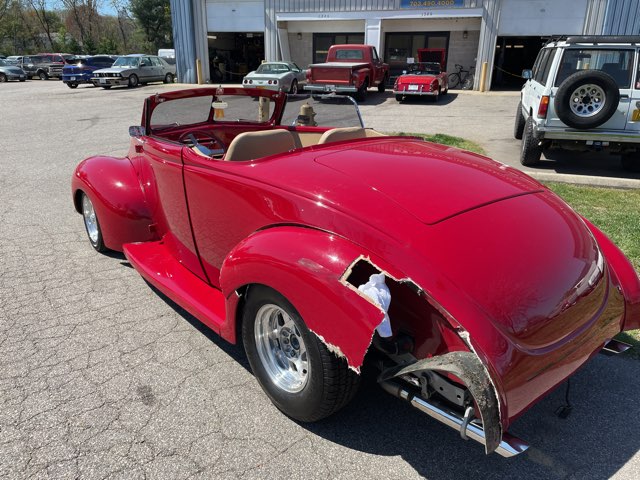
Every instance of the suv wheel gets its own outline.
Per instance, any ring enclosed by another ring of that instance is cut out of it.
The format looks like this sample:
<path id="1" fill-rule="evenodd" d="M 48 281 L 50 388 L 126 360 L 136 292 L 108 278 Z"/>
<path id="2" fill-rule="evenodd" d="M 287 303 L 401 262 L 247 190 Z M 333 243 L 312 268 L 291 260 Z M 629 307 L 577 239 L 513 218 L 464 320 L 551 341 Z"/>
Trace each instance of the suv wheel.
<path id="1" fill-rule="evenodd" d="M 522 112 L 522 102 L 520 101 L 517 108 L 515 120 L 514 131 L 514 138 L 519 140 L 522 139 L 525 126 L 525 120 L 524 116 Z"/>
<path id="2" fill-rule="evenodd" d="M 542 152 L 542 147 L 538 139 L 535 137 L 533 128 L 534 122 L 530 116 L 525 122 L 522 139 L 522 147 L 520 161 L 523 166 L 533 166 L 539 163 Z"/>
<path id="3" fill-rule="evenodd" d="M 558 116 L 567 126 L 578 129 L 589 129 L 598 127 L 610 119 L 616 111 L 620 100 L 619 88 L 613 77 L 601 71 L 595 70 L 583 70 L 569 76 L 558 88 L 555 100 L 555 109 Z"/>
<path id="4" fill-rule="evenodd" d="M 41 71 L 38 74 L 38 78 L 39 76 L 40 80 L 48 80 L 48 78 L 49 78 L 47 73 L 43 71 Z"/>

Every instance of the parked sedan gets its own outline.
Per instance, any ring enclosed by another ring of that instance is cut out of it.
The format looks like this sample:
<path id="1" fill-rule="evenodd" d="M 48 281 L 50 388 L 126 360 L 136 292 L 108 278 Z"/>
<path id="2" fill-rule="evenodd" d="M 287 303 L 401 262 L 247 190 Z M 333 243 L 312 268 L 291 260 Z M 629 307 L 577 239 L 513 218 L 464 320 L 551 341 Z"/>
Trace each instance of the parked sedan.
<path id="1" fill-rule="evenodd" d="M 410 96 L 427 96 L 433 98 L 436 102 L 440 95 L 445 95 L 448 91 L 448 78 L 446 72 L 441 71 L 441 65 L 436 62 L 423 62 L 409 65 L 408 70 L 403 71 L 403 75 L 399 76 L 395 81 L 394 90 L 395 98 L 399 102 Z"/>
<path id="2" fill-rule="evenodd" d="M 92 83 L 92 78 L 96 70 L 107 68 L 111 67 L 115 61 L 117 57 L 113 56 L 100 55 L 85 58 L 81 57 L 74 58 L 71 63 L 63 67 L 62 76 L 62 81 L 70 88 L 75 89 L 79 84 L 86 83 Z"/>
<path id="3" fill-rule="evenodd" d="M 121 57 L 116 60 L 110 68 L 96 70 L 91 80 L 94 85 L 107 89 L 113 86 L 121 86 L 136 87 L 141 84 L 161 81 L 165 83 L 173 83 L 175 76 L 176 69 L 175 65 L 171 65 L 161 58 L 156 56 L 135 54 Z"/>
<path id="4" fill-rule="evenodd" d="M 27 77 L 25 72 L 20 68 L 16 66 L 12 65 L 4 60 L 0 60 L 0 84 L 10 80 L 18 80 L 23 83 Z"/>
<path id="5" fill-rule="evenodd" d="M 306 72 L 294 63 L 290 62 L 265 62 L 256 69 L 243 78 L 243 87 L 248 88 L 267 89 L 276 91 L 281 90 L 291 93 L 297 93 L 306 81 Z"/>

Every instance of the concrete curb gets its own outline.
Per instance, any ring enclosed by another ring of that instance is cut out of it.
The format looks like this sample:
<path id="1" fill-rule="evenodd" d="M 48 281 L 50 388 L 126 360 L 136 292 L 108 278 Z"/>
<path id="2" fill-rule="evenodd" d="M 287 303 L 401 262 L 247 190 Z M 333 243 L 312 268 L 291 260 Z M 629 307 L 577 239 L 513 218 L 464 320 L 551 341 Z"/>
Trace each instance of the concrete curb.
<path id="1" fill-rule="evenodd" d="M 537 172 L 525 171 L 523 172 L 539 181 L 548 182 L 555 182 L 589 186 L 596 187 L 600 187 L 626 189 L 640 189 L 640 179 L 633 179 L 610 177 L 563 174 L 544 172 Z"/>

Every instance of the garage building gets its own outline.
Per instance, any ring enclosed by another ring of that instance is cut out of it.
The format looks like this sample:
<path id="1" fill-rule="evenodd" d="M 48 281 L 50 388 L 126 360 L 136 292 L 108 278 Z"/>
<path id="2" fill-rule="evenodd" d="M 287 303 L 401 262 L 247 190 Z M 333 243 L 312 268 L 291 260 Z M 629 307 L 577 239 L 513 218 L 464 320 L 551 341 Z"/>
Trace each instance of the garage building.
<path id="1" fill-rule="evenodd" d="M 329 46 L 336 43 L 363 43 L 374 45 L 384 60 L 391 65 L 392 75 L 417 58 L 417 50 L 421 48 L 443 48 L 446 52 L 446 70 L 451 73 L 456 71 L 456 64 L 480 72 L 483 63 L 487 62 L 487 84 L 493 88 L 511 88 L 523 82 L 519 76 L 523 68 L 530 68 L 543 42 L 550 37 L 575 34 L 640 34 L 640 2 L 636 0 L 392 0 L 232 0 L 171 0 L 172 17 L 179 80 L 188 83 L 197 83 L 196 58 L 201 61 L 203 81 L 215 83 L 239 83 L 244 75 L 258 66 L 261 61 L 291 60 L 302 67 L 323 61 Z M 474 87 L 478 89 L 480 80 L 476 74 Z"/>

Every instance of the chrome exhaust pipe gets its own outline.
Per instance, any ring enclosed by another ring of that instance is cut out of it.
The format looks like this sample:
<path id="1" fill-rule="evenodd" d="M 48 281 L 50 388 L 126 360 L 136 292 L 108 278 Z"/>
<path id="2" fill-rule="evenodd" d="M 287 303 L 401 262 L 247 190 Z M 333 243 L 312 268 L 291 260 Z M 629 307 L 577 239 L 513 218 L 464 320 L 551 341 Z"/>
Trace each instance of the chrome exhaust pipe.
<path id="1" fill-rule="evenodd" d="M 605 344 L 600 352 L 605 355 L 610 356 L 616 355 L 622 353 L 626 351 L 632 347 L 632 345 L 618 340 L 612 339 Z"/>
<path id="2" fill-rule="evenodd" d="M 460 432 L 463 439 L 470 438 L 484 445 L 486 444 L 485 439 L 485 433 L 482 427 L 443 405 L 428 401 L 410 392 L 410 390 L 395 382 L 389 381 L 384 381 L 379 383 L 385 391 L 396 397 L 406 401 L 415 408 L 446 425 Z M 501 442 L 495 451 L 503 457 L 512 457 L 524 452 L 530 447 L 527 443 L 506 433 L 503 433 Z"/>

